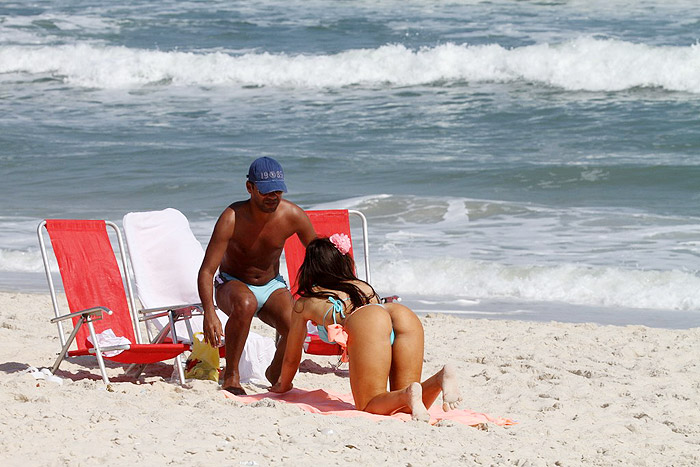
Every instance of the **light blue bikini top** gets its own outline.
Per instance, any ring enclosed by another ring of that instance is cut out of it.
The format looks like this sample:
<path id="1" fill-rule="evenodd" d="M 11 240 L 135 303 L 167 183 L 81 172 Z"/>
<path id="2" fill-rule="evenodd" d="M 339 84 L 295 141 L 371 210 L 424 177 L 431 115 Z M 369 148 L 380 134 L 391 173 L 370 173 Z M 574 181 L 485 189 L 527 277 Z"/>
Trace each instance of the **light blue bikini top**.
<path id="1" fill-rule="evenodd" d="M 345 319 L 344 307 L 343 302 L 349 299 L 349 297 L 344 300 L 339 300 L 333 297 L 328 297 L 328 300 L 331 305 L 324 315 L 323 321 L 321 325 L 316 325 L 319 337 L 323 341 L 327 343 L 332 343 L 329 339 L 326 327 L 323 324 L 326 320 L 327 315 L 332 311 L 333 320 L 333 324 L 337 324 L 336 318 L 336 314 L 339 314 L 341 318 Z"/>
<path id="2" fill-rule="evenodd" d="M 332 297 L 328 297 L 328 300 L 331 305 L 324 315 L 323 322 L 321 325 L 316 324 L 319 338 L 326 343 L 333 343 L 329 339 L 326 327 L 324 325 L 327 316 L 332 310 L 333 314 L 333 324 L 337 324 L 336 318 L 336 314 L 339 314 L 341 318 L 345 319 L 346 315 L 344 312 L 344 307 L 343 302 L 349 300 L 349 297 L 344 300 L 339 300 Z M 395 333 L 392 326 L 390 337 L 390 344 L 393 345 L 395 338 Z M 384 304 L 376 304 L 379 306 L 384 307 Z M 367 306 L 372 304 L 367 304 Z"/>

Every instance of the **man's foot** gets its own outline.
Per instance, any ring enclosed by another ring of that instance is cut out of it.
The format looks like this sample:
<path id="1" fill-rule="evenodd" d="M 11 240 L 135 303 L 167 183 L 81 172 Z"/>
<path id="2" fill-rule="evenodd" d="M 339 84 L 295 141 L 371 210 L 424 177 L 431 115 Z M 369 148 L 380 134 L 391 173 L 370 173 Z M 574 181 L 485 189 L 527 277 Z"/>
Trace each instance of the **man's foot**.
<path id="1" fill-rule="evenodd" d="M 239 396 L 247 395 L 245 391 L 242 387 L 236 387 L 230 386 L 232 387 L 228 387 L 222 388 L 222 390 L 227 391 L 234 395 Z"/>
<path id="2" fill-rule="evenodd" d="M 408 406 L 411 412 L 412 420 L 426 422 L 426 423 L 430 421 L 430 416 L 422 400 L 422 386 L 417 381 L 409 385 L 405 390 L 408 397 Z"/>
<path id="3" fill-rule="evenodd" d="M 222 389 L 227 391 L 235 395 L 247 395 L 241 386 L 239 375 L 237 372 L 228 373 L 229 368 L 224 368 L 223 376 L 220 380 L 221 385 Z"/>
<path id="4" fill-rule="evenodd" d="M 266 369 L 265 374 L 265 376 L 268 381 L 273 385 L 277 383 L 277 378 L 274 377 L 272 371 L 272 365 L 271 365 Z"/>
<path id="5" fill-rule="evenodd" d="M 446 364 L 440 372 L 439 380 L 443 395 L 443 410 L 446 412 L 455 409 L 460 405 L 462 398 L 457 379 L 456 370 L 452 364 Z"/>

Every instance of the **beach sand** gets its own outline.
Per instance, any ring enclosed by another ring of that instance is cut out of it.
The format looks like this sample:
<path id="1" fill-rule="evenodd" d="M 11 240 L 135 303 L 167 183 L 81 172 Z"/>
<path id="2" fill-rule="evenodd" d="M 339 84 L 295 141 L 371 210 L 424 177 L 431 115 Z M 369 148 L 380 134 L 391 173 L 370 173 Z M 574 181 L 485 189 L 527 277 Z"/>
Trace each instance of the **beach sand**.
<path id="1" fill-rule="evenodd" d="M 0 425 L 0 465 L 47 465 L 217 465 L 607 465 L 700 466 L 700 329 L 672 330 L 633 326 L 613 326 L 470 319 L 434 314 L 422 317 L 426 333 L 424 375 L 430 375 L 448 361 L 456 364 L 465 408 L 519 421 L 509 428 L 488 424 L 484 430 L 449 422 L 434 425 L 390 419 L 377 421 L 312 414 L 283 403 L 266 400 L 248 406 L 225 398 L 214 382 L 194 381 L 185 388 L 170 382 L 171 364 L 152 364 L 138 383 L 123 376 L 123 366 L 108 363 L 111 385 L 103 385 L 94 358 L 81 358 L 63 363 L 58 373 L 64 384 L 34 379 L 26 367 L 50 367 L 60 347 L 55 325 L 48 323 L 52 316 L 50 296 L 42 294 L 0 293 Z M 301 370 L 294 382 L 296 387 L 350 393 L 347 370 L 332 370 L 333 357 L 304 356 Z M 267 336 L 273 331 L 255 319 L 254 330 Z M 265 392 L 263 386 L 245 385 L 250 392 Z"/>

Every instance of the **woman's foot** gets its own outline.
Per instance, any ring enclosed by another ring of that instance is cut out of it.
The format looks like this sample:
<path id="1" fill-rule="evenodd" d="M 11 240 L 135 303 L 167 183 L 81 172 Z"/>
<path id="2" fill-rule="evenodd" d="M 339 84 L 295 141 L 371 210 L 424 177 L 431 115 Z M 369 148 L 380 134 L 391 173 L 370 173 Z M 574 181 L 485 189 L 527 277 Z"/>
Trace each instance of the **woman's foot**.
<path id="1" fill-rule="evenodd" d="M 458 407 L 462 400 L 462 398 L 457 379 L 456 370 L 452 364 L 446 364 L 438 374 L 438 380 L 442 389 L 443 397 L 443 410 L 446 412 L 454 409 Z"/>
<path id="2" fill-rule="evenodd" d="M 405 389 L 408 400 L 407 404 L 412 414 L 412 420 L 421 421 L 426 423 L 430 421 L 430 416 L 422 400 L 422 386 L 417 382 L 412 383 Z"/>

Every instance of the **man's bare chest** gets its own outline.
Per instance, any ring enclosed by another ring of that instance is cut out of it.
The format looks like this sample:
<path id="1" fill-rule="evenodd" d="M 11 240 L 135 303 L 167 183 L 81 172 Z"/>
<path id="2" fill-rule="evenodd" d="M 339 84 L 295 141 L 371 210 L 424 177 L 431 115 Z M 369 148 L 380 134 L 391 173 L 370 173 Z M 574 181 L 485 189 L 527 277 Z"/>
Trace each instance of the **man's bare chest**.
<path id="1" fill-rule="evenodd" d="M 230 243 L 233 244 L 240 250 L 251 253 L 257 253 L 280 250 L 284 247 L 285 241 L 294 233 L 288 226 L 281 222 L 269 222 L 263 225 L 257 225 L 250 223 L 241 223 L 242 225 L 237 225 Z"/>

